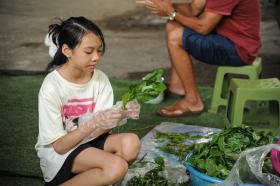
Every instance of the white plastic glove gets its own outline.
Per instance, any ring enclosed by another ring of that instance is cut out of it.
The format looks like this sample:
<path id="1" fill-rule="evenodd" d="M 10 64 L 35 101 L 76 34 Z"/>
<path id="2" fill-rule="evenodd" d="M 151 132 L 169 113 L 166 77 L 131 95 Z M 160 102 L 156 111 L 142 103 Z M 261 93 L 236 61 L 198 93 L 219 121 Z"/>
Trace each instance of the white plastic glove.
<path id="1" fill-rule="evenodd" d="M 115 105 L 114 104 L 113 109 L 117 111 L 122 112 L 124 113 L 123 118 L 122 120 L 118 122 L 117 126 L 121 126 L 127 123 L 127 115 L 125 111 L 123 110 L 123 106 L 122 101 L 117 101 Z"/>
<path id="2" fill-rule="evenodd" d="M 111 129 L 117 126 L 118 124 L 125 116 L 124 112 L 120 110 L 117 110 L 112 107 L 112 108 L 101 111 L 99 111 L 95 113 L 91 113 L 87 114 L 79 119 L 78 124 L 78 128 L 81 132 L 86 134 L 88 135 L 94 131 L 94 130 L 101 129 Z"/>
<path id="3" fill-rule="evenodd" d="M 95 124 L 91 123 L 90 124 L 90 120 L 94 117 L 94 113 L 86 113 L 86 114 L 80 117 L 78 121 L 78 131 L 79 129 L 82 133 L 86 134 L 86 138 L 97 137 L 94 135 L 96 132 L 96 130 L 99 130 Z"/>
<path id="4" fill-rule="evenodd" d="M 113 107 L 112 108 L 101 111 L 96 113 L 97 115 L 93 118 L 92 122 L 96 123 L 97 127 L 103 129 L 111 129 L 117 126 L 120 121 L 125 117 L 125 113 L 120 109 L 117 109 Z"/>
<path id="5" fill-rule="evenodd" d="M 135 119 L 133 120 L 139 119 L 140 109 L 141 107 L 137 100 L 133 100 L 133 101 L 128 102 L 125 107 L 125 110 L 123 110 L 123 105 L 122 101 L 119 101 L 112 107 L 116 110 L 125 112 L 124 113 L 124 117 L 117 125 L 117 126 L 121 126 L 127 123 L 127 119 Z"/>
<path id="6" fill-rule="evenodd" d="M 133 120 L 139 119 L 140 112 L 141 106 L 138 102 L 137 100 L 131 100 L 133 101 L 129 101 L 126 105 L 125 108 L 126 106 L 126 117 L 129 119 L 135 119 Z"/>

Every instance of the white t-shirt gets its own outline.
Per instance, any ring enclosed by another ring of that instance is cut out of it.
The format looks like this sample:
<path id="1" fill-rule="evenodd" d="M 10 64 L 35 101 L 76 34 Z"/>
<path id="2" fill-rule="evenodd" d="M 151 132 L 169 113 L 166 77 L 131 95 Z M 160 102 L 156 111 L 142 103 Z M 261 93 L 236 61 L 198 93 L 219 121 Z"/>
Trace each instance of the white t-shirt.
<path id="1" fill-rule="evenodd" d="M 55 152 L 52 143 L 69 132 L 77 128 L 78 118 L 88 112 L 94 112 L 112 107 L 113 103 L 113 91 L 108 78 L 102 71 L 95 69 L 91 80 L 85 84 L 78 84 L 72 83 L 66 80 L 55 70 L 47 75 L 40 89 L 39 96 L 39 102 L 38 106 L 39 112 L 39 133 L 35 149 L 37 150 L 37 154 L 40 159 L 40 164 L 44 179 L 47 183 L 52 180 L 58 172 L 67 157 L 78 145 L 65 154 L 61 155 Z M 80 143 L 81 144 L 93 139 L 92 138 Z"/>

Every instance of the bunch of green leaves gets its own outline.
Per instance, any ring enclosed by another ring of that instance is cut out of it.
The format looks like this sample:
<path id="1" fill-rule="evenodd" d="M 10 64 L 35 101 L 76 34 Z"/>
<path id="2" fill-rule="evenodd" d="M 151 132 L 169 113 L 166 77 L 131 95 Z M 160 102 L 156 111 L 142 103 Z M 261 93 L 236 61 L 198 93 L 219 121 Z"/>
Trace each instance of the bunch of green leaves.
<path id="1" fill-rule="evenodd" d="M 194 140 L 203 138 L 205 136 L 197 135 L 195 136 L 191 136 L 187 133 L 166 132 L 168 133 L 161 132 L 157 132 L 155 136 L 156 139 L 162 142 L 166 141 L 167 142 L 163 145 L 158 147 L 157 148 L 164 152 L 171 154 L 173 154 L 180 157 L 180 158 L 184 158 L 187 153 L 193 149 L 193 145 L 189 145 L 183 144 L 186 140 Z"/>
<path id="2" fill-rule="evenodd" d="M 173 144 L 169 143 L 158 147 L 157 148 L 164 152 L 171 154 L 173 154 L 177 156 L 179 156 L 179 158 L 183 159 L 187 153 L 191 151 L 193 149 L 193 145 L 176 144 Z"/>
<path id="3" fill-rule="evenodd" d="M 140 82 L 133 84 L 129 86 L 129 91 L 122 96 L 122 100 L 124 108 L 129 101 L 136 99 L 140 102 L 145 102 L 151 100 L 155 98 L 166 89 L 166 85 L 163 82 L 163 73 L 164 73 L 163 69 L 157 69 L 150 73 L 145 76 Z"/>
<path id="4" fill-rule="evenodd" d="M 167 140 L 171 142 L 172 143 L 178 144 L 183 142 L 190 138 L 190 137 L 187 133 L 183 133 L 169 132 L 163 133 L 165 132 L 157 132 L 155 136 L 156 139 L 160 141 L 164 141 Z"/>
<path id="5" fill-rule="evenodd" d="M 187 159 L 187 162 L 197 169 L 206 174 L 213 177 L 217 177 L 223 179 L 227 177 L 235 162 L 241 152 L 246 149 L 268 144 L 273 142 L 274 138 L 271 132 L 257 131 L 250 127 L 244 127 L 235 127 L 223 130 L 220 134 L 213 137 L 212 140 L 206 143 L 199 143 L 194 145 L 193 151 L 193 155 Z"/>
<path id="6" fill-rule="evenodd" d="M 154 160 L 154 161 L 157 165 L 158 166 L 149 171 L 143 176 L 136 176 L 129 180 L 126 185 L 129 186 L 149 186 L 147 185 L 156 186 L 171 186 L 172 184 L 167 181 L 160 173 L 165 169 L 165 163 L 163 158 L 161 157 L 156 157 Z M 144 164 L 143 163 L 143 158 L 138 163 Z"/>

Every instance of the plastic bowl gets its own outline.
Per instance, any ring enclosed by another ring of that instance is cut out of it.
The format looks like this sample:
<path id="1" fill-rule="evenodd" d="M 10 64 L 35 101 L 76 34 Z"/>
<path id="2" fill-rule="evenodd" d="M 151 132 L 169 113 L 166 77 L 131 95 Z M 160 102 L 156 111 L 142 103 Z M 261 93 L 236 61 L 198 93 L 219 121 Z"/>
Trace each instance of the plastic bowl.
<path id="1" fill-rule="evenodd" d="M 199 171 L 189 164 L 186 160 L 193 155 L 191 151 L 186 157 L 184 165 L 185 165 L 187 170 L 189 171 L 190 175 L 191 182 L 193 186 L 206 186 L 210 184 L 216 183 L 220 183 L 224 181 L 224 180 L 215 177 L 211 177 Z M 258 184 L 242 184 L 242 186 L 262 186 L 264 185 Z"/>
<path id="2" fill-rule="evenodd" d="M 187 170 L 188 170 L 190 174 L 190 178 L 193 186 L 206 186 L 213 183 L 219 183 L 223 182 L 223 180 L 218 178 L 212 177 L 209 176 L 205 174 L 200 172 L 188 163 L 185 160 L 185 165 Z M 186 160 L 193 155 L 190 153 L 186 156 Z"/>
<path id="3" fill-rule="evenodd" d="M 145 103 L 150 104 L 158 104 L 162 102 L 164 98 L 164 93 L 163 92 L 161 93 L 155 98 L 145 102 Z"/>
<path id="4" fill-rule="evenodd" d="M 280 151 L 273 149 L 272 148 L 271 155 L 271 159 L 273 167 L 274 168 L 276 172 L 280 174 Z M 280 140 L 279 141 L 278 139 L 277 144 L 280 144 Z"/>

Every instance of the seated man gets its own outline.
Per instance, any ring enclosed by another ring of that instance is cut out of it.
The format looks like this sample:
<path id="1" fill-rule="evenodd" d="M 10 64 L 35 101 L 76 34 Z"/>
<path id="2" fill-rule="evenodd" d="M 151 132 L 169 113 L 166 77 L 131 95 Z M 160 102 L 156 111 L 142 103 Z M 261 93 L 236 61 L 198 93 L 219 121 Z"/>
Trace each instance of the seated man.
<path id="1" fill-rule="evenodd" d="M 172 3 L 171 0 L 141 0 L 136 2 L 145 5 L 154 14 L 161 16 L 168 16 L 170 21 L 167 22 L 166 29 L 166 35 L 168 50 L 172 67 L 172 72 L 168 90 L 174 94 L 183 95 L 183 98 L 171 105 L 158 111 L 159 115 L 170 117 L 194 114 L 197 114 L 203 111 L 204 105 L 198 92 L 193 73 L 191 56 L 205 63 L 217 65 L 238 66 L 251 64 L 257 55 L 261 46 L 260 37 L 260 11 L 259 0 L 194 0 L 190 3 Z"/>

